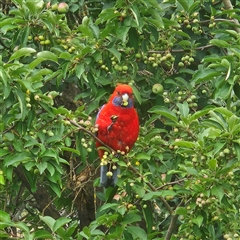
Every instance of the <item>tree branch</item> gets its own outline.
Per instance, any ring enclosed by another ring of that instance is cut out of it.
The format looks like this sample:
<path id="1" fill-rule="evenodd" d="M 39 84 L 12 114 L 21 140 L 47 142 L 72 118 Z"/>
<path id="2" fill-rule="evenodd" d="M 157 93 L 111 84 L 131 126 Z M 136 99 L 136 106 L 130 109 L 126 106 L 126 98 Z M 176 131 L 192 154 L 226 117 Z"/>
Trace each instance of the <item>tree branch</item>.
<path id="1" fill-rule="evenodd" d="M 95 140 L 100 142 L 104 147 L 108 148 L 111 152 L 115 153 L 117 152 L 103 142 L 98 138 L 90 131 L 86 129 L 74 121 L 70 119 L 68 119 L 62 116 L 62 117 L 66 119 L 80 130 L 84 131 L 85 132 L 95 139 Z M 173 214 L 173 210 L 172 209 L 168 203 L 164 198 L 160 196 L 161 197 L 159 197 L 161 201 L 164 205 L 170 214 L 171 215 Z M 130 165 L 129 168 L 130 170 L 139 176 L 142 177 L 141 173 L 136 169 Z M 157 187 L 156 189 L 150 182 L 145 182 L 152 191 L 157 191 Z M 125 159 L 125 163 L 127 164 L 127 162 Z"/>
<path id="2" fill-rule="evenodd" d="M 232 10 L 234 9 L 230 0 L 223 0 L 224 5 L 227 10 L 229 9 Z M 238 20 L 237 19 L 233 19 L 233 20 L 236 25 L 240 25 Z M 240 33 L 240 28 L 238 27 L 234 27 L 236 31 L 236 32 Z"/>

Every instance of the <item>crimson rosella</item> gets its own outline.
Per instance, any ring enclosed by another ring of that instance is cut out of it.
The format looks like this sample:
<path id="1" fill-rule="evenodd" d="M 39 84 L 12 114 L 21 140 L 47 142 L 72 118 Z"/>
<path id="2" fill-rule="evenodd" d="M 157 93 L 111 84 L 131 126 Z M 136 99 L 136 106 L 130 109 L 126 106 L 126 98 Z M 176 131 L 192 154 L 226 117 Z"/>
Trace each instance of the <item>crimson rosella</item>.
<path id="1" fill-rule="evenodd" d="M 139 131 L 139 121 L 137 112 L 134 106 L 133 92 L 131 86 L 124 84 L 119 84 L 115 89 L 109 100 L 106 104 L 102 106 L 97 116 L 96 123 L 98 130 L 97 137 L 103 142 L 114 150 L 120 152 L 127 154 L 133 146 L 137 139 Z M 112 164 L 109 164 L 101 166 L 100 181 L 101 186 L 107 187 L 116 185 L 117 180 L 117 175 L 119 175 L 120 171 L 118 167 L 115 169 L 110 169 Z M 98 153 L 101 160 L 104 154 L 104 149 L 98 149 Z M 96 146 L 98 147 L 102 146 L 101 142 L 96 142 Z M 112 172 L 110 176 L 108 172 Z"/>

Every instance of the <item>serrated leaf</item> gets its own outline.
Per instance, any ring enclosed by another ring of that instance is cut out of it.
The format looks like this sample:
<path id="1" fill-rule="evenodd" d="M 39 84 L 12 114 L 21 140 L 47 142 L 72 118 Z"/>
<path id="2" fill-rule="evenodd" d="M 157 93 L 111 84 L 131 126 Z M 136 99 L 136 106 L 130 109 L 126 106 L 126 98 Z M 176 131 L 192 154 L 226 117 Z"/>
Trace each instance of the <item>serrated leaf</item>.
<path id="1" fill-rule="evenodd" d="M 14 59 L 19 59 L 19 58 L 24 56 L 28 56 L 32 53 L 35 53 L 36 51 L 35 49 L 31 48 L 30 48 L 24 47 L 26 48 L 22 48 L 13 53 L 14 54 L 10 57 L 9 61 L 16 60 Z"/>

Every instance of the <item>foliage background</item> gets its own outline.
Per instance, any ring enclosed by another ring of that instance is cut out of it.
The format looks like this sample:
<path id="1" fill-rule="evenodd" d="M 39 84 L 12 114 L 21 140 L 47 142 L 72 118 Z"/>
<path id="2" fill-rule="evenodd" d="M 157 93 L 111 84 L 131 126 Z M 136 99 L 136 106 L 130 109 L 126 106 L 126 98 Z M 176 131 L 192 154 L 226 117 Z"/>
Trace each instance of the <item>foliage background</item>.
<path id="1" fill-rule="evenodd" d="M 235 239 L 240 239 L 239 205 L 240 201 L 239 179 L 240 173 L 240 34 L 240 1 L 197 0 L 135 1 L 118 0 L 66 1 L 69 7 L 68 13 L 61 13 L 57 10 L 58 2 L 53 2 L 13 0 L 1 3 L 0 24 L 0 51 L 1 123 L 0 202 L 1 206 L 0 221 L 0 238 L 49 239 Z M 132 85 L 141 122 L 141 132 L 138 140 L 130 154 L 117 161 L 121 168 L 121 176 L 116 187 L 105 190 L 98 187 L 99 165 L 94 143 L 94 119 L 98 109 L 108 98 L 114 87 L 119 81 Z M 127 192 L 117 201 L 112 198 L 117 193 Z"/>

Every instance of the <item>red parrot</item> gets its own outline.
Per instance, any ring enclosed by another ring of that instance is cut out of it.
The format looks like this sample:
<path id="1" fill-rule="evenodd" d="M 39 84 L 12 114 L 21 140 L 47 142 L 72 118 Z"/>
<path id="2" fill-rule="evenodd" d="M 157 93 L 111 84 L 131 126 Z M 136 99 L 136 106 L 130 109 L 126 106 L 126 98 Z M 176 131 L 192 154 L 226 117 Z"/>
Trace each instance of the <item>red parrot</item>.
<path id="1" fill-rule="evenodd" d="M 106 104 L 102 106 L 98 113 L 96 120 L 96 124 L 98 128 L 97 137 L 103 142 L 114 150 L 116 151 L 120 150 L 121 152 L 128 153 L 133 146 L 136 141 L 138 137 L 139 129 L 139 121 L 137 112 L 134 106 L 134 101 L 132 88 L 128 85 L 124 84 L 119 84 L 115 89 L 109 100 Z M 100 181 L 101 186 L 107 187 L 116 185 L 117 180 L 117 176 L 120 172 L 119 168 L 115 169 L 109 169 L 111 165 L 107 164 L 108 165 L 101 166 Z M 100 159 L 102 159 L 105 150 L 99 149 L 98 152 Z M 99 147 L 103 145 L 97 141 L 95 146 Z M 112 176 L 106 176 L 109 171 L 113 172 Z"/>

